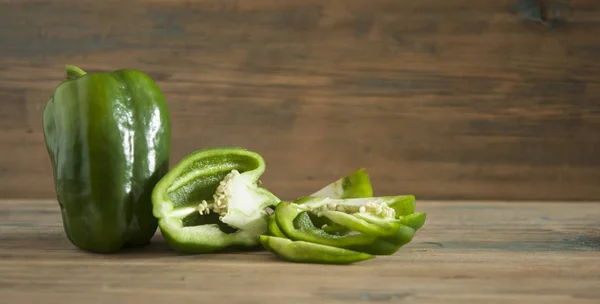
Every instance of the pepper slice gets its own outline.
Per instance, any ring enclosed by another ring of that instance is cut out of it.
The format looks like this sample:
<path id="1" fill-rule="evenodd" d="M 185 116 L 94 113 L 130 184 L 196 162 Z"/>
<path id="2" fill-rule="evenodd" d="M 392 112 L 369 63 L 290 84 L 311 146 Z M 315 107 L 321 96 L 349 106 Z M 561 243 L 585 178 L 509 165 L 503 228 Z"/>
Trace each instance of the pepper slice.
<path id="1" fill-rule="evenodd" d="M 399 217 L 399 218 L 401 224 L 412 228 L 416 230 L 420 229 L 425 223 L 426 219 L 426 213 L 419 212 L 415 212 L 415 213 L 404 216 Z"/>
<path id="2" fill-rule="evenodd" d="M 385 226 L 375 224 L 355 216 L 355 215 L 333 210 L 328 210 L 319 212 L 320 216 L 328 219 L 337 224 L 350 230 L 365 234 L 368 234 L 378 236 L 391 236 L 400 228 L 401 222 L 400 220 L 392 219 L 388 219 Z"/>
<path id="3" fill-rule="evenodd" d="M 411 241 L 416 231 L 423 226 L 426 218 L 426 213 L 415 213 L 416 204 L 414 195 L 407 195 L 372 197 L 372 187 L 365 169 L 360 169 L 349 175 L 343 177 L 308 196 L 297 199 L 292 202 L 281 202 L 269 218 L 268 236 L 261 236 L 261 242 L 265 248 L 281 258 L 290 260 L 289 256 L 306 262 L 335 264 L 337 259 L 321 257 L 318 250 L 310 250 L 310 245 L 329 250 L 345 250 L 354 254 L 362 253 L 373 256 L 393 254 L 402 246 Z M 297 252 L 303 250 L 307 252 Z"/>
<path id="4" fill-rule="evenodd" d="M 320 202 L 312 204 L 306 201 L 302 204 L 283 202 L 279 204 L 275 210 L 275 216 L 276 222 L 281 231 L 291 239 L 297 241 L 304 241 L 358 251 L 376 255 L 387 255 L 392 254 L 405 244 L 411 241 L 415 232 L 413 228 L 396 223 L 386 230 L 381 230 L 381 233 L 374 234 L 370 233 L 361 233 L 336 235 L 328 233 L 321 229 L 315 227 L 308 214 L 310 212 L 315 212 L 322 216 L 320 207 L 331 208 L 356 208 L 359 213 L 364 208 L 365 213 L 367 207 L 381 208 L 386 212 L 393 212 L 389 205 L 397 204 L 399 200 L 405 199 L 401 196 L 397 197 L 373 198 L 369 202 L 379 202 L 379 205 L 360 205 L 359 202 L 365 202 L 361 199 L 347 199 L 307 198 Z M 326 204 L 326 202 L 337 202 L 336 206 Z M 395 217 L 389 220 L 396 222 Z M 338 223 L 346 223 L 342 220 Z M 344 227 L 352 226 L 348 224 Z"/>
<path id="5" fill-rule="evenodd" d="M 373 191 L 369 176 L 365 168 L 361 168 L 327 185 L 303 200 L 298 200 L 295 202 L 299 204 L 311 197 L 324 197 L 336 199 L 359 198 L 373 197 Z M 309 215 L 314 224 L 321 228 L 326 232 L 332 234 L 344 234 L 349 232 L 349 229 L 335 223 L 326 217 L 317 217 L 315 214 L 309 213 Z"/>
<path id="6" fill-rule="evenodd" d="M 373 196 L 373 191 L 369 176 L 365 168 L 361 168 L 329 184 L 309 196 L 316 197 L 323 197 L 338 198 L 342 199 L 351 198 L 369 197 Z"/>
<path id="7" fill-rule="evenodd" d="M 312 197 L 348 198 L 371 197 L 373 192 L 369 176 L 365 169 L 361 168 L 327 185 L 309 196 Z M 346 233 L 350 231 L 345 227 L 338 225 L 326 217 L 318 217 L 310 213 L 311 219 L 316 225 L 324 226 L 324 230 L 329 233 L 336 234 Z M 269 222 L 267 231 L 267 235 L 282 237 L 287 237 L 279 228 L 275 220 L 275 215 L 271 214 L 269 217 Z"/>
<path id="8" fill-rule="evenodd" d="M 225 147 L 198 150 L 185 157 L 176 165 L 158 182 L 152 194 L 153 212 L 158 221 L 158 225 L 168 245 L 178 251 L 188 253 L 203 253 L 250 248 L 260 245 L 258 236 L 267 230 L 268 222 L 268 215 L 265 209 L 270 206 L 276 206 L 280 201 L 274 194 L 258 185 L 260 177 L 265 169 L 265 162 L 258 153 L 236 147 Z"/>
<path id="9" fill-rule="evenodd" d="M 301 263 L 332 264 L 348 264 L 355 263 L 371 259 L 376 257 L 370 254 L 329 246 L 302 241 L 293 241 L 289 239 L 280 237 L 261 235 L 259 238 L 263 247 L 280 258 L 287 261 Z"/>
<path id="10" fill-rule="evenodd" d="M 275 236 L 276 237 L 287 238 L 287 237 L 281 230 L 276 223 L 275 214 L 271 214 L 268 218 L 268 225 L 267 232 L 265 235 Z"/>

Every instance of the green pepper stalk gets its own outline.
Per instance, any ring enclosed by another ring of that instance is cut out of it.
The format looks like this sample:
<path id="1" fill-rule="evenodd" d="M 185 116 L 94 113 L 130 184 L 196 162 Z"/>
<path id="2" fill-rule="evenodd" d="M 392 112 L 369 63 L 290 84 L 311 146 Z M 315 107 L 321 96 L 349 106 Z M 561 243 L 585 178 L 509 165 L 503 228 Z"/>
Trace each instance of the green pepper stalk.
<path id="1" fill-rule="evenodd" d="M 126 246 L 148 244 L 157 230 L 157 220 L 152 213 L 151 194 L 154 186 L 168 171 L 170 151 L 171 129 L 170 118 L 165 100 L 159 88 L 149 76 L 140 71 L 125 69 L 109 72 L 87 73 L 78 67 L 66 65 L 67 79 L 57 86 L 53 95 L 44 108 L 43 117 L 43 133 L 52 168 L 56 194 L 61 213 L 64 230 L 69 241 L 78 248 L 97 253 L 113 253 Z"/>
<path id="2" fill-rule="evenodd" d="M 259 186 L 259 179 L 266 169 L 264 159 L 257 153 L 239 147 L 224 147 L 198 150 L 185 157 L 164 176 L 155 187 L 152 197 L 154 216 L 159 219 L 159 227 L 168 245 L 175 250 L 186 253 L 207 253 L 221 251 L 253 248 L 260 245 L 258 236 L 267 230 L 268 222 L 267 207 L 275 207 L 280 201 L 273 193 Z"/>

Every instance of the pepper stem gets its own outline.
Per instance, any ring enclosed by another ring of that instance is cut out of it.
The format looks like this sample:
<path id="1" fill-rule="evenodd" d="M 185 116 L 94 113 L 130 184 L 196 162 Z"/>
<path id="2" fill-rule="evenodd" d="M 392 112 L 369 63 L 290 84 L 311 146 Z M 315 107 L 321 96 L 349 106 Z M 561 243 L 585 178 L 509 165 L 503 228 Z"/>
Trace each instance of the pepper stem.
<path id="1" fill-rule="evenodd" d="M 83 76 L 87 73 L 80 68 L 76 66 L 67 64 L 65 67 L 66 71 L 66 78 L 69 80 L 73 80 L 81 77 Z"/>

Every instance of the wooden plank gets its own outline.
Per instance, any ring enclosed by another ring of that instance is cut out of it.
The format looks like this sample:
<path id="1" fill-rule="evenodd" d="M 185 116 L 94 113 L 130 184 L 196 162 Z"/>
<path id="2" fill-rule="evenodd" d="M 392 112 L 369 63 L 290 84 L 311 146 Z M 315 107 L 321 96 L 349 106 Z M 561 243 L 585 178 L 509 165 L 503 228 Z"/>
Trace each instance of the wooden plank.
<path id="1" fill-rule="evenodd" d="M 574 2 L 567 26 L 550 32 L 523 24 L 506 8 L 514 1 L 375 1 L 369 0 L 295 1 L 81 1 L 67 0 L 59 1 L 0 1 L 0 42 L 0 152 L 0 197 L 54 198 L 52 178 L 41 129 L 41 111 L 62 77 L 64 64 L 71 63 L 91 71 L 130 67 L 144 70 L 157 80 L 167 98 L 173 121 L 172 164 L 195 149 L 220 145 L 244 146 L 262 153 L 269 164 L 263 180 L 274 192 L 286 197 L 299 197 L 361 166 L 370 170 L 378 194 L 412 193 L 426 199 L 600 200 L 600 158 L 596 156 L 600 141 L 600 68 L 599 63 L 600 8 L 591 0 Z"/>
<path id="2" fill-rule="evenodd" d="M 419 201 L 417 208 L 428 213 L 428 221 L 413 241 L 391 256 L 381 256 L 369 261 L 347 266 L 334 266 L 287 263 L 279 260 L 265 250 L 232 254 L 180 255 L 169 249 L 158 232 L 151 246 L 109 255 L 90 254 L 75 249 L 66 239 L 62 230 L 59 210 L 55 201 L 14 201 L 0 201 L 0 293 L 5 303 L 21 303 L 38 300 L 48 303 L 123 303 L 137 301 L 152 303 L 200 301 L 214 303 L 346 303 L 418 301 L 422 303 L 535 303 L 597 303 L 600 299 L 600 203 L 552 202 L 469 202 Z"/>

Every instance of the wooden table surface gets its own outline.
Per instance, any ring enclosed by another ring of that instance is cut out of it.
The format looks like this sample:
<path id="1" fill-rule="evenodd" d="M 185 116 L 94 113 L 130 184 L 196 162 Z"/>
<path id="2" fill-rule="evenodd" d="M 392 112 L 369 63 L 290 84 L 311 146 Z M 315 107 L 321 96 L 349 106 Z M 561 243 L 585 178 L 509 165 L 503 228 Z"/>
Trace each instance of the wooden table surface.
<path id="1" fill-rule="evenodd" d="M 289 303 L 403 303 L 407 302 L 438 303 L 600 303 L 600 203 L 498 202 L 462 202 L 418 201 L 417 210 L 428 212 L 428 221 L 412 242 L 393 255 L 347 266 L 297 264 L 280 261 L 265 251 L 233 254 L 179 255 L 168 249 L 158 232 L 152 245 L 145 248 L 111 255 L 100 255 L 85 253 L 74 248 L 64 236 L 57 204 L 53 201 L 0 201 L 0 303 L 131 303 L 135 300 L 147 303 Z"/>

